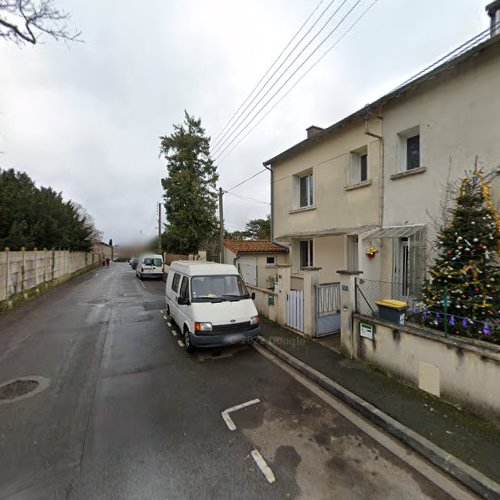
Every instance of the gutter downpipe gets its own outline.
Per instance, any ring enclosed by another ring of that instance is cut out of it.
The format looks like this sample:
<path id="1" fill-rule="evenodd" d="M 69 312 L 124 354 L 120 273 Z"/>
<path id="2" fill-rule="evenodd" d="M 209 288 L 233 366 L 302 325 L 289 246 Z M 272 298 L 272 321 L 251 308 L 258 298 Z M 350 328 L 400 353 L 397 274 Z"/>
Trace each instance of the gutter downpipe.
<path id="1" fill-rule="evenodd" d="M 274 243 L 273 232 L 273 224 L 274 216 L 273 218 L 274 206 L 274 201 L 273 176 L 273 172 L 272 167 L 268 167 L 268 166 L 264 164 L 264 166 L 270 173 L 270 201 L 271 205 L 270 224 L 270 241 Z"/>
<path id="2" fill-rule="evenodd" d="M 370 132 L 369 127 L 369 116 L 370 112 L 368 106 L 365 109 L 365 118 L 364 116 L 365 128 L 364 133 L 369 136 L 376 138 L 379 142 L 379 160 L 380 164 L 379 167 L 380 171 L 379 182 L 379 224 L 381 228 L 383 227 L 384 211 L 384 181 L 385 183 L 384 174 L 384 141 L 383 136 Z M 383 118 L 380 113 L 379 115 L 375 115 L 382 122 Z"/>

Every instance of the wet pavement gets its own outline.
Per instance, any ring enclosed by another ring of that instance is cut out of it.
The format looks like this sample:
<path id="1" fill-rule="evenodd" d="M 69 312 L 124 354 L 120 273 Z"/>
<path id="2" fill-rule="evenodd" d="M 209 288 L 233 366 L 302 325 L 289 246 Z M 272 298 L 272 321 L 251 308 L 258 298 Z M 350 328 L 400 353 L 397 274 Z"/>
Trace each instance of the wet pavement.
<path id="1" fill-rule="evenodd" d="M 163 281 L 139 281 L 127 264 L 116 264 L 76 279 L 0 318 L 0 383 L 20 377 L 44 377 L 50 381 L 49 386 L 32 397 L 0 406 L 0 498 L 32 499 L 53 498 L 87 499 L 94 498 L 352 498 L 395 499 L 451 498 L 447 494 L 259 352 L 247 345 L 188 355 L 179 344 L 179 337 L 164 317 Z M 252 405 L 229 413 L 236 429 L 231 431 L 221 413 L 230 407 L 257 399 Z M 260 465 L 251 454 L 256 450 L 261 454 Z"/>

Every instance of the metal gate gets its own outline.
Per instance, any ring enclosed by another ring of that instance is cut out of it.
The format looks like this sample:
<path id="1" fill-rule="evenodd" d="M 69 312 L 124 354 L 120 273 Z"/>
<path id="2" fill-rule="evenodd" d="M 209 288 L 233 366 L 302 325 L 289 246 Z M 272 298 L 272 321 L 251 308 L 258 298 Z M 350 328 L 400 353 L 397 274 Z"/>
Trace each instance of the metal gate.
<path id="1" fill-rule="evenodd" d="M 330 283 L 316 286 L 316 336 L 322 336 L 340 331 L 340 283 Z"/>
<path id="2" fill-rule="evenodd" d="M 288 291 L 287 294 L 287 325 L 299 331 L 304 332 L 304 291 Z"/>

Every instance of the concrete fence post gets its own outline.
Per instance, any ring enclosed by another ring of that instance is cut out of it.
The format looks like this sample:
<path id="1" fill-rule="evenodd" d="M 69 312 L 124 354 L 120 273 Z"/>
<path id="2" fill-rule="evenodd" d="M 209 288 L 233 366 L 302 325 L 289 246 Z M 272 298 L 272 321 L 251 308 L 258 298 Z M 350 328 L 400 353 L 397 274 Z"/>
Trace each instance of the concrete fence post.
<path id="1" fill-rule="evenodd" d="M 314 337 L 316 333 L 316 288 L 320 283 L 320 267 L 309 267 L 303 269 L 303 273 L 304 281 L 303 279 L 304 295 L 304 334 L 310 337 Z"/>
<path id="2" fill-rule="evenodd" d="M 35 246 L 34 251 L 34 285 L 35 287 L 38 286 L 38 250 Z"/>
<path id="3" fill-rule="evenodd" d="M 47 248 L 44 248 L 43 251 L 43 282 L 46 287 L 47 281 Z"/>
<path id="4" fill-rule="evenodd" d="M 21 292 L 24 292 L 25 288 L 25 247 L 22 247 L 21 250 L 22 261 L 21 262 Z"/>
<path id="5" fill-rule="evenodd" d="M 10 251 L 8 247 L 5 248 L 6 256 L 6 262 L 5 283 L 5 294 L 6 300 L 9 300 L 10 296 L 9 292 L 10 276 Z"/>
<path id="6" fill-rule="evenodd" d="M 53 281 L 55 278 L 55 250 L 53 247 L 52 251 L 51 260 L 51 280 Z"/>
<path id="7" fill-rule="evenodd" d="M 287 295 L 291 288 L 291 265 L 277 265 L 277 272 L 278 276 L 277 287 L 277 293 L 276 300 L 277 298 L 276 311 L 276 321 L 281 325 L 287 325 Z"/>
<path id="8" fill-rule="evenodd" d="M 352 317 L 355 307 L 355 278 L 360 275 L 362 271 L 339 270 L 340 280 L 341 319 L 341 349 L 344 354 L 350 357 L 354 357 L 357 349 L 357 342 L 355 333 L 353 330 L 353 322 Z"/>

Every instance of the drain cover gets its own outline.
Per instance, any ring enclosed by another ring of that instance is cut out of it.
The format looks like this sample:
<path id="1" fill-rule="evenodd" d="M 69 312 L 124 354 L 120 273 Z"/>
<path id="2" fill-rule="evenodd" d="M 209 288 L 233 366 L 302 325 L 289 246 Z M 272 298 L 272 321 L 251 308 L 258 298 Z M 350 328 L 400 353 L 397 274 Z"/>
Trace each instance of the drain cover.
<path id="1" fill-rule="evenodd" d="M 37 388 L 40 384 L 35 380 L 31 380 L 17 380 L 9 383 L 0 387 L 0 400 L 11 400 L 18 397 L 23 396 L 31 392 Z"/>
<path id="2" fill-rule="evenodd" d="M 23 377 L 7 381 L 0 385 L 0 405 L 16 402 L 23 399 L 29 398 L 45 390 L 50 385 L 50 380 L 44 377 L 36 376 L 32 376 L 30 377 Z"/>

